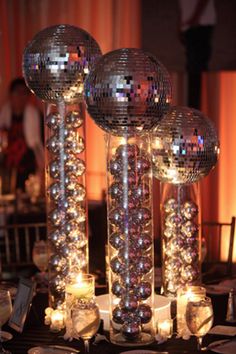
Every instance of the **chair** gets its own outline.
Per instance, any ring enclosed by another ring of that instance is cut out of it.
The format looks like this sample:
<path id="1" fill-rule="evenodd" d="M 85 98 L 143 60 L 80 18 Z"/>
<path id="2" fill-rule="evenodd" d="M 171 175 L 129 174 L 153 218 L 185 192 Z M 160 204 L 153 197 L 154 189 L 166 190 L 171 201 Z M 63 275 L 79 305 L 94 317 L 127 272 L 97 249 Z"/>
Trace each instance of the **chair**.
<path id="1" fill-rule="evenodd" d="M 210 280 L 210 275 L 216 275 L 216 278 L 228 278 L 232 277 L 233 273 L 233 252 L 235 233 L 236 218 L 232 217 L 230 223 L 222 222 L 202 222 L 202 238 L 206 240 L 207 255 L 203 265 L 207 271 L 205 275 L 209 275 L 209 282 Z M 222 260 L 222 253 L 223 239 L 224 235 L 228 237 L 228 246 L 225 250 L 225 260 Z M 213 278 L 212 282 L 216 280 Z"/>
<path id="2" fill-rule="evenodd" d="M 32 253 L 34 242 L 46 238 L 46 223 L 35 223 L 33 224 L 16 224 L 0 226 L 0 258 L 2 270 L 2 279 L 15 279 L 21 276 L 28 276 L 32 275 L 35 269 L 34 269 L 32 257 Z"/>

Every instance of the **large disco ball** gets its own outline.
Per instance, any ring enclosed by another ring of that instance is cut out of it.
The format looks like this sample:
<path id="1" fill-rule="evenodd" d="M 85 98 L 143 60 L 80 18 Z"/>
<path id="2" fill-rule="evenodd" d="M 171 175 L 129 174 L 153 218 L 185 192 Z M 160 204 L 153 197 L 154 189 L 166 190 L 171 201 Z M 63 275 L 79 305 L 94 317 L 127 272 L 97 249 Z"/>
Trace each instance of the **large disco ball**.
<path id="1" fill-rule="evenodd" d="M 27 85 L 33 93 L 41 99 L 50 102 L 57 102 L 63 100 L 66 102 L 83 99 L 83 92 L 84 80 L 91 67 L 101 55 L 100 49 L 96 41 L 92 38 L 90 34 L 79 28 L 68 25 L 57 25 L 45 29 L 38 33 L 26 47 L 23 56 L 23 72 Z"/>
<path id="2" fill-rule="evenodd" d="M 188 184 L 196 182 L 208 174 L 215 165 L 217 161 L 219 153 L 219 143 L 216 131 L 212 122 L 200 111 L 186 107 L 172 107 L 158 126 L 154 129 L 152 146 L 153 152 L 153 170 L 154 176 L 162 182 L 167 182 L 175 184 Z"/>
<path id="3" fill-rule="evenodd" d="M 116 135 L 122 135 L 125 133 L 136 133 L 153 128 L 159 122 L 163 115 L 168 110 L 171 98 L 171 85 L 169 76 L 164 66 L 152 55 L 140 49 L 128 48 L 123 48 L 108 53 L 99 59 L 97 63 L 91 71 L 85 82 L 85 93 L 88 111 L 99 127 Z"/>

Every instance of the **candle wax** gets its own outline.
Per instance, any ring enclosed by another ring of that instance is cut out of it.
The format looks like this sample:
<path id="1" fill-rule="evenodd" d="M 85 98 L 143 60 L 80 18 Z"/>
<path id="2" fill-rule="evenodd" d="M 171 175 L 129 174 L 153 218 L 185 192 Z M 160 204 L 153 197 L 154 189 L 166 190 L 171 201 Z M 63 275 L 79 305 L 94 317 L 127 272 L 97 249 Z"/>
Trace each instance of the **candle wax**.
<path id="1" fill-rule="evenodd" d="M 66 287 L 66 292 L 70 294 L 75 296 L 77 298 L 89 298 L 93 297 L 93 285 L 85 282 L 79 282 L 81 283 L 68 284 Z"/>

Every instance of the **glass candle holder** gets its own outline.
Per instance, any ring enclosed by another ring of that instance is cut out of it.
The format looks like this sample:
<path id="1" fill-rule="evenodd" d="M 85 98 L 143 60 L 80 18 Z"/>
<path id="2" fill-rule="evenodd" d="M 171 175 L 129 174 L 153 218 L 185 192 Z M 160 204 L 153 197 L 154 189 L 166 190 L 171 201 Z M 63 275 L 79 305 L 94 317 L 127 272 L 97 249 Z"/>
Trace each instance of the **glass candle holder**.
<path id="1" fill-rule="evenodd" d="M 78 274 L 71 274 L 68 276 L 65 289 L 66 289 L 66 321 L 67 337 L 70 338 L 74 337 L 74 334 L 72 320 L 72 310 L 77 306 L 81 306 L 81 304 L 90 303 L 94 303 L 95 293 L 95 279 L 93 275 L 80 273 Z"/>
<path id="2" fill-rule="evenodd" d="M 50 307 L 55 309 L 60 307 L 63 303 L 65 299 L 65 280 L 72 270 L 77 273 L 86 272 L 88 264 L 87 217 L 86 186 L 85 169 L 86 169 L 85 158 L 85 147 L 84 108 L 83 103 L 79 104 L 66 104 L 63 102 L 57 105 L 47 104 L 45 114 L 46 139 L 45 144 L 46 148 L 46 180 L 47 202 L 47 217 L 49 248 L 49 301 Z"/>
<path id="3" fill-rule="evenodd" d="M 152 210 L 152 176 L 149 134 L 144 134 L 139 136 L 123 137 L 109 135 L 107 140 L 108 190 L 108 235 L 109 269 L 110 316 L 111 320 L 110 338 L 113 343 L 128 346 L 132 346 L 149 344 L 154 340 L 153 301 L 154 286 L 153 271 L 153 233 Z"/>
<path id="4" fill-rule="evenodd" d="M 187 326 L 186 321 L 185 315 L 186 313 L 186 308 L 188 301 L 198 301 L 205 298 L 206 296 L 206 290 L 204 287 L 200 286 L 185 286 L 187 287 L 180 288 L 178 289 L 177 294 L 177 331 L 179 336 L 185 338 L 183 339 L 187 339 L 189 338 L 191 334 Z"/>
<path id="5" fill-rule="evenodd" d="M 161 320 L 157 321 L 157 329 L 158 335 L 162 338 L 171 338 L 173 333 L 173 320 L 171 319 L 164 319 L 166 320 Z"/>
<path id="6" fill-rule="evenodd" d="M 162 274 L 164 295 L 171 297 L 176 297 L 178 289 L 190 285 L 200 284 L 201 279 L 200 264 L 201 251 L 200 231 L 198 226 L 200 222 L 199 195 L 198 184 L 182 185 L 176 185 L 168 183 L 161 183 L 161 208 L 162 230 Z"/>
<path id="7" fill-rule="evenodd" d="M 89 274 L 87 274 L 79 273 L 78 275 L 74 274 L 68 276 L 66 284 L 66 291 L 67 301 L 69 297 L 73 302 L 75 302 L 81 300 L 81 299 L 86 300 L 90 300 L 94 298 L 95 296 L 95 279 L 93 275 Z"/>
<path id="8" fill-rule="evenodd" d="M 56 310 L 55 310 L 51 313 L 51 317 L 50 319 L 51 321 L 50 326 L 50 330 L 53 332 L 58 332 L 62 329 L 64 328 L 64 311 Z"/>

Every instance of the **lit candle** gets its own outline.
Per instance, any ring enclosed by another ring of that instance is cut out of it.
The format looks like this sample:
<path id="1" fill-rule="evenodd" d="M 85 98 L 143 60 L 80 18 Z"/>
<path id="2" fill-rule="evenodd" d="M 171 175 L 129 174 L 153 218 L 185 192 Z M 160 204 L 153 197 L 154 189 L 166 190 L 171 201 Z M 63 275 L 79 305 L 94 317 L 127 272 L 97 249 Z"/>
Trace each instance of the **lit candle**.
<path id="1" fill-rule="evenodd" d="M 53 331 L 60 331 L 64 326 L 64 313 L 62 311 L 58 310 L 54 310 L 51 314 L 51 324 L 50 329 Z"/>
<path id="2" fill-rule="evenodd" d="M 74 283 L 70 283 L 66 285 L 66 293 L 73 295 L 75 298 L 80 299 L 86 298 L 87 299 L 92 298 L 94 293 L 94 285 L 92 281 L 88 282 L 83 280 L 81 275 L 79 275 Z"/>
<path id="3" fill-rule="evenodd" d="M 173 320 L 171 319 L 166 319 L 168 320 L 158 321 L 157 323 L 158 335 L 163 338 L 170 338 L 172 336 L 173 330 Z"/>

